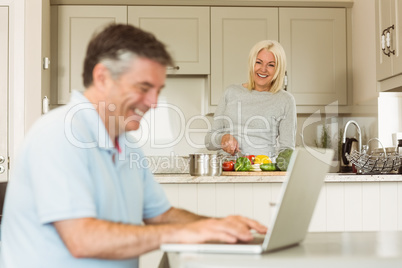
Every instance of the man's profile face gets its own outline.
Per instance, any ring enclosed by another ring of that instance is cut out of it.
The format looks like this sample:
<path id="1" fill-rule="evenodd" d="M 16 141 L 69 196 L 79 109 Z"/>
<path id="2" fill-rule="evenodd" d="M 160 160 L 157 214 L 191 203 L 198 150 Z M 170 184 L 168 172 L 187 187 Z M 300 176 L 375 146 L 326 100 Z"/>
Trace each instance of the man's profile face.
<path id="1" fill-rule="evenodd" d="M 151 108 L 155 108 L 157 103 L 158 97 L 160 92 L 164 86 L 166 75 L 166 67 L 159 63 L 149 59 L 143 58 L 136 58 L 133 62 L 131 69 L 122 75 L 116 80 L 111 80 L 109 91 L 109 116 L 115 117 L 116 129 L 121 133 L 139 129 L 140 125 L 140 121 L 146 112 Z M 109 119 L 109 124 L 112 122 Z"/>

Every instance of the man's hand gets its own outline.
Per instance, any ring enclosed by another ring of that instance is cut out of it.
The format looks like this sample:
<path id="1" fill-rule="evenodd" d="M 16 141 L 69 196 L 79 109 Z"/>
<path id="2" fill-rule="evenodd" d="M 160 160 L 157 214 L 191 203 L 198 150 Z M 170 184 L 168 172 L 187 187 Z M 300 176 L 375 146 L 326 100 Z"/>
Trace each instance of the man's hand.
<path id="1" fill-rule="evenodd" d="M 201 220 L 183 225 L 182 228 L 178 229 L 174 236 L 167 235 L 162 239 L 162 243 L 202 243 L 212 241 L 230 243 L 235 243 L 239 241 L 246 242 L 251 241 L 253 237 L 250 231 L 252 229 L 256 230 L 258 233 L 265 234 L 267 230 L 267 228 L 256 221 L 242 216 L 229 216 L 225 218 L 212 218 Z"/>
<path id="2" fill-rule="evenodd" d="M 229 134 L 225 134 L 222 138 L 221 143 L 221 148 L 226 152 L 232 155 L 239 151 L 239 146 L 238 142 L 233 136 Z"/>

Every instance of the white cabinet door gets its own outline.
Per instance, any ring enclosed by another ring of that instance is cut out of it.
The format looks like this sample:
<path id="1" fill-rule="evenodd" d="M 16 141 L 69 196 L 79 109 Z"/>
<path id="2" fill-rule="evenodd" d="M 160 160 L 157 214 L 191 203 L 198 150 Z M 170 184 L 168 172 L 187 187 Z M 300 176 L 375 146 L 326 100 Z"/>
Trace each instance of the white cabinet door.
<path id="1" fill-rule="evenodd" d="M 175 61 L 175 68 L 168 70 L 169 74 L 210 74 L 210 45 L 209 22 L 209 7 L 157 6 L 128 6 L 128 23 L 153 33 L 160 40 L 166 44 L 168 50 L 171 54 Z"/>
<path id="2" fill-rule="evenodd" d="M 346 49 L 346 21 L 345 17 L 346 10 L 343 8 L 280 8 L 279 13 L 279 30 L 280 42 L 284 47 L 287 57 L 288 91 L 292 93 L 296 100 L 296 105 L 325 105 L 337 101 L 339 105 L 347 105 L 347 80 Z"/>
<path id="3" fill-rule="evenodd" d="M 392 4 L 392 15 L 394 18 L 394 22 L 396 26 L 394 34 L 395 39 L 394 37 L 393 43 L 395 51 L 395 54 L 393 58 L 393 67 L 394 75 L 401 74 L 402 74 L 402 0 L 395 0 Z"/>
<path id="4" fill-rule="evenodd" d="M 402 31 L 401 24 L 402 26 L 402 0 L 376 0 L 376 43 L 377 51 L 376 55 L 377 63 L 377 80 L 381 81 L 396 75 L 402 74 Z M 382 41 L 385 41 L 385 51 L 383 51 Z M 389 49 L 386 47 L 389 44 Z M 387 40 L 389 35 L 389 42 Z"/>
<path id="5" fill-rule="evenodd" d="M 98 31 L 108 24 L 113 23 L 127 23 L 127 7 L 123 6 L 59 6 L 58 9 L 58 95 L 58 104 L 65 104 L 69 101 L 72 88 L 83 92 L 84 88 L 82 80 L 83 63 L 88 43 L 95 31 Z"/>
<path id="6" fill-rule="evenodd" d="M 253 45 L 259 41 L 269 39 L 278 40 L 278 8 L 237 7 L 211 7 L 211 88 L 210 105 L 217 105 L 225 88 L 231 84 L 238 84 L 247 82 L 248 57 L 249 52 Z"/>
<path id="7" fill-rule="evenodd" d="M 383 53 L 382 48 L 382 35 L 385 29 L 392 25 L 391 8 L 391 4 L 392 0 L 377 0 L 376 3 L 376 45 L 377 51 L 376 56 L 377 62 L 376 66 L 377 74 L 377 80 L 379 81 L 392 76 L 392 57 L 387 55 Z"/>
<path id="8" fill-rule="evenodd" d="M 0 97 L 0 114 L 1 116 L 0 123 L 0 182 L 8 182 L 8 7 L 0 7 Z"/>
<path id="9" fill-rule="evenodd" d="M 402 48 L 402 14 L 401 16 L 402 8 L 402 0 L 376 0 L 375 4 L 376 20 L 375 18 L 376 27 L 375 31 L 376 35 L 375 37 L 376 43 L 376 69 L 377 91 L 383 91 L 392 90 L 396 88 L 400 88 L 402 85 L 402 54 L 401 56 Z"/>

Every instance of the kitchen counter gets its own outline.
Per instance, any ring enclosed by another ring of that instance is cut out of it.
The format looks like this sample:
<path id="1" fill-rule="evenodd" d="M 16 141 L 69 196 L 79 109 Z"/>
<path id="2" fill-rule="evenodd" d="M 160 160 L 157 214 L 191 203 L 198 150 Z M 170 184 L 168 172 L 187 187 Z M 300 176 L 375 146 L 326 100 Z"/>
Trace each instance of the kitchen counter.
<path id="1" fill-rule="evenodd" d="M 169 174 L 154 174 L 155 180 L 162 184 L 173 184 L 177 183 L 184 184 L 193 184 L 216 183 L 264 183 L 283 182 L 286 176 L 192 176 L 188 173 L 179 173 L 177 174 L 171 173 Z M 351 173 L 327 173 L 325 180 L 326 183 L 353 182 L 402 182 L 402 174 L 386 174 L 364 175 L 358 175 Z"/>
<path id="2" fill-rule="evenodd" d="M 297 246 L 282 250 L 260 255 L 220 254 L 180 253 L 168 253 L 168 265 L 162 266 L 171 268 L 188 267 L 206 268 L 209 267 L 226 267 L 230 268 L 241 267 L 280 267 L 284 268 L 291 267 L 309 268 L 322 267 L 332 268 L 339 267 L 368 267 L 372 268 L 383 267 L 400 267 L 402 262 L 402 231 L 388 231 L 386 232 L 343 232 L 321 233 L 308 233 L 304 242 Z"/>

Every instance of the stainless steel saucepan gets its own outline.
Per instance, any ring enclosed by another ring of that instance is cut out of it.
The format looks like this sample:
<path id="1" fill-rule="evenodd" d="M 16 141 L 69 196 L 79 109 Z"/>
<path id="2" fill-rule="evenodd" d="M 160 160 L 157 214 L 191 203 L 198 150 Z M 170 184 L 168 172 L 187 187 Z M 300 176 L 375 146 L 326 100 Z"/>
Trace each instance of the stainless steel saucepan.
<path id="1" fill-rule="evenodd" d="M 224 156 L 221 154 L 213 154 L 199 153 L 194 154 L 189 154 L 189 171 L 190 175 L 195 176 L 220 176 L 222 172 L 222 164 Z"/>

